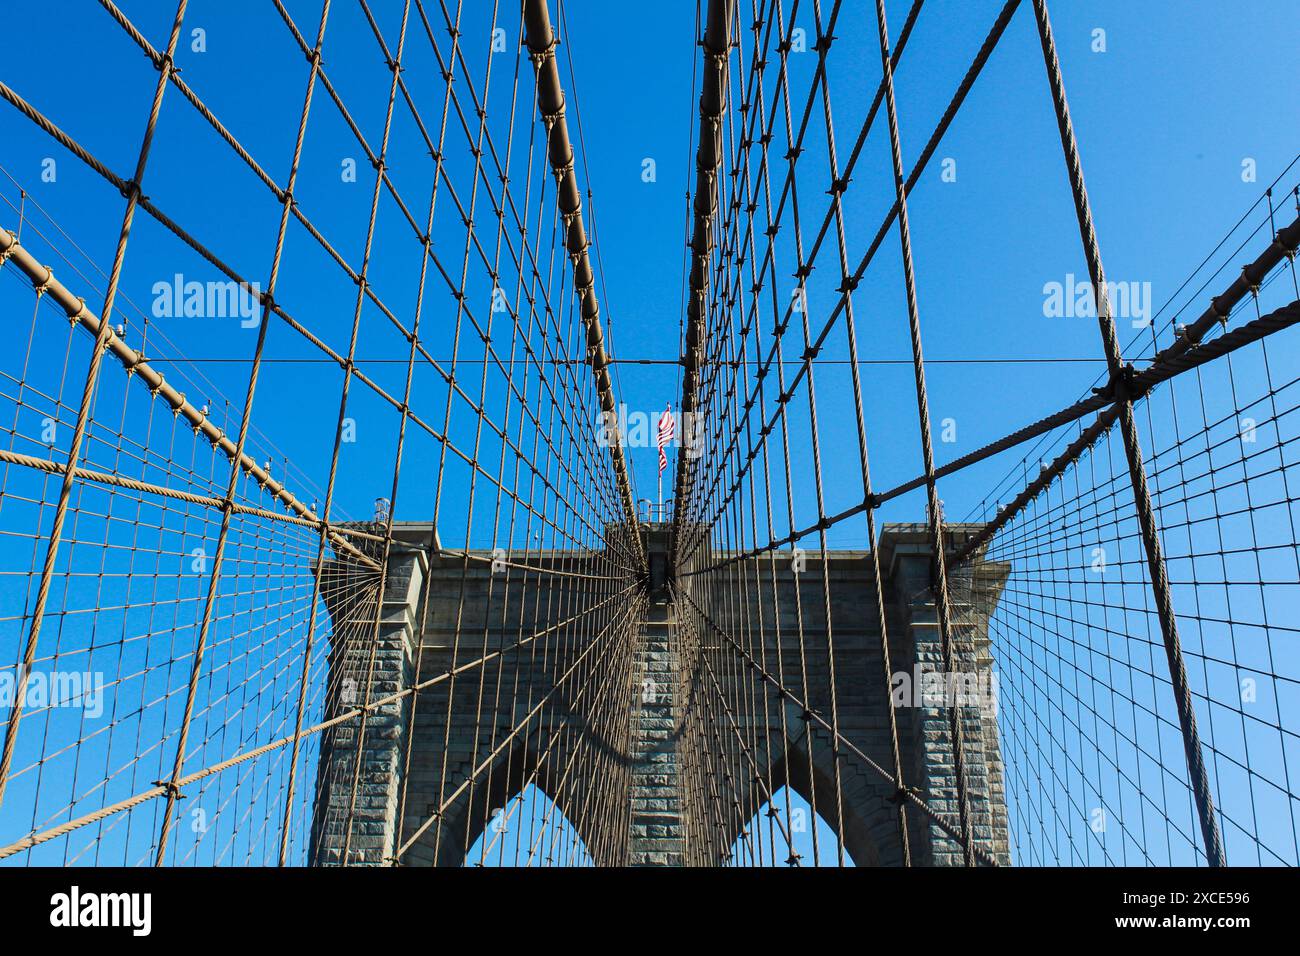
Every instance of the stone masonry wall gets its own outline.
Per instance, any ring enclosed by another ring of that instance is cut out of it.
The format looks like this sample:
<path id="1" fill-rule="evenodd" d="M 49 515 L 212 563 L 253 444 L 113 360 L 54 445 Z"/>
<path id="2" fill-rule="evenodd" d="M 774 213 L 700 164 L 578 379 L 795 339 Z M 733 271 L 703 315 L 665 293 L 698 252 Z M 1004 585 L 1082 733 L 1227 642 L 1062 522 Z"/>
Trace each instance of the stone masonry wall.
<path id="1" fill-rule="evenodd" d="M 518 642 L 575 613 L 580 596 L 550 590 L 543 601 L 528 580 L 495 578 L 483 565 L 467 573 L 460 561 L 409 553 L 390 571 L 371 687 L 371 700 L 494 650 L 493 661 L 428 687 L 417 696 L 370 714 L 355 806 L 351 806 L 358 721 L 324 736 L 312 860 L 323 865 L 388 863 L 398 846 L 410 842 L 403 864 L 456 866 L 489 819 L 529 782 L 538 785 L 570 820 L 609 819 L 583 810 L 612 801 L 627 808 L 620 833 L 578 833 L 597 865 L 658 866 L 724 862 L 731 844 L 761 808 L 762 794 L 747 763 L 728 776 L 708 776 L 715 797 L 733 808 L 724 832 L 705 837 L 692 827 L 681 748 L 685 708 L 699 691 L 715 692 L 692 655 L 735 653 L 706 632 L 684 652 L 679 638 L 685 609 L 656 601 L 653 590 L 625 658 L 612 662 L 629 676 L 606 692 L 625 692 L 631 746 L 621 750 L 622 728 L 588 722 L 571 686 L 555 686 L 555 678 L 589 644 L 606 616 L 546 641 Z M 755 587 L 748 606 L 703 592 L 694 595 L 734 635 L 824 718 L 831 719 L 830 664 L 834 652 L 839 732 L 881 767 L 892 767 L 874 580 L 869 552 L 831 552 L 826 562 L 812 554 L 798 573 L 784 554 L 774 564 L 779 602 Z M 739 661 L 717 671 L 744 739 L 754 741 L 754 758 L 774 791 L 787 784 L 810 801 L 834 829 L 843 829 L 847 851 L 859 866 L 902 863 L 894 785 L 842 746 L 790 701 L 780 701 Z M 942 664 L 924 527 L 886 526 L 880 546 L 893 673 Z M 995 716 L 977 706 L 961 710 L 968 794 L 977 842 L 1002 863 L 1010 863 L 1003 779 Z M 956 821 L 957 809 L 948 711 L 909 703 L 896 709 L 905 784 L 917 790 L 931 807 Z M 955 666 L 984 673 L 992 669 L 986 626 L 1006 569 L 979 562 L 979 585 L 953 577 Z M 354 681 L 357 700 L 365 700 L 364 669 L 372 656 L 363 625 L 374 604 L 335 624 L 336 649 L 330 659 L 332 687 Z M 960 846 L 913 809 L 907 813 L 913 864 L 961 865 Z M 584 748 L 584 774 L 561 774 L 575 748 Z M 353 835 L 344 836 L 350 811 Z M 428 614 L 416 616 L 427 596 Z M 577 560 L 555 553 L 546 560 Z"/>
<path id="2" fill-rule="evenodd" d="M 679 757 L 677 743 L 680 717 L 676 701 L 679 663 L 669 641 L 670 605 L 650 603 L 646 621 L 642 627 L 635 659 L 641 692 L 633 724 L 630 849 L 629 864 L 635 866 L 678 866 L 683 864 L 685 831 L 683 824 Z"/>

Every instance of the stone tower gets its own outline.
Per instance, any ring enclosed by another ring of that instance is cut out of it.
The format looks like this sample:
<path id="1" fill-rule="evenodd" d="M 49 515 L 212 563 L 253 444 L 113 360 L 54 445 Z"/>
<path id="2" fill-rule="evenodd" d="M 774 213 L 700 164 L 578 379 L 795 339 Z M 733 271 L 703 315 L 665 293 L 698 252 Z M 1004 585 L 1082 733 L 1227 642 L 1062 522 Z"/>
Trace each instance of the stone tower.
<path id="1" fill-rule="evenodd" d="M 517 576 L 512 584 L 496 574 L 486 551 L 474 561 L 441 552 L 429 525 L 397 524 L 384 594 L 340 606 L 341 578 L 359 573 L 329 564 L 320 571 L 334 630 L 326 717 L 420 684 L 420 691 L 368 710 L 360 766 L 356 759 L 360 717 L 339 724 L 323 734 L 310 862 L 326 865 L 459 865 L 494 813 L 531 781 L 573 822 L 595 865 L 715 865 L 728 862 L 733 844 L 762 808 L 764 789 L 715 770 L 708 756 L 724 731 L 757 742 L 746 758 L 770 793 L 788 785 L 844 837 L 844 849 L 858 865 L 901 865 L 896 787 L 852 750 L 892 769 L 873 560 L 867 551 L 810 552 L 797 563 L 786 553 L 750 561 L 762 585 L 726 612 L 731 636 L 725 639 L 701 624 L 699 609 L 713 601 L 707 587 L 672 573 L 667 525 L 642 525 L 651 570 L 636 599 L 635 633 L 612 646 L 601 673 L 624 674 L 601 693 L 626 693 L 625 705 L 596 708 L 578 682 L 555 678 L 593 664 L 581 657 L 591 644 L 580 632 L 553 646 L 541 638 L 558 633 L 572 608 Z M 930 574 L 929 536 L 923 525 L 885 525 L 878 544 L 903 779 L 930 807 L 956 821 L 957 803 L 949 711 L 932 695 L 942 659 Z M 950 576 L 955 668 L 981 697 L 960 708 L 968 799 L 977 846 L 1004 865 L 1011 862 L 996 712 L 996 682 L 987 626 L 1006 577 L 1007 567 L 977 558 Z M 909 812 L 909 842 L 914 865 L 962 865 L 961 845 L 917 812 Z M 831 734 L 807 712 L 829 719 L 832 653 L 839 734 L 854 747 L 833 748 Z M 727 811 L 710 833 L 699 807 L 704 791 Z M 576 558 L 565 552 L 534 553 L 530 563 L 562 569 Z M 780 674 L 803 708 L 758 677 Z M 745 710 L 719 716 L 710 700 L 746 701 Z M 947 526 L 949 547 L 959 546 L 976 526 Z M 486 656 L 490 659 L 467 670 L 454 666 Z M 574 748 L 585 748 L 582 761 L 569 761 Z"/>

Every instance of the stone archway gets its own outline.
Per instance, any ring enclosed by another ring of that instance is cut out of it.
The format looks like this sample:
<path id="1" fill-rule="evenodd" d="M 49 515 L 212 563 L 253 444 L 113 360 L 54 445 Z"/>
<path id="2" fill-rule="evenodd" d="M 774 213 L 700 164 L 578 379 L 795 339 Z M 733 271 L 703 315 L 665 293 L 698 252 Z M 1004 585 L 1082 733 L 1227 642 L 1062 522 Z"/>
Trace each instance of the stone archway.
<path id="1" fill-rule="evenodd" d="M 356 770 L 354 732 L 347 723 L 323 737 L 312 860 L 322 864 L 458 866 L 497 808 L 533 781 L 572 823 L 597 865 L 718 865 L 762 802 L 759 788 L 699 765 L 704 740 L 697 696 L 709 681 L 741 709 L 753 750 L 747 757 L 771 791 L 788 785 L 844 836 L 845 848 L 859 865 L 900 865 L 903 861 L 893 781 L 853 752 L 854 748 L 881 768 L 893 768 L 872 563 L 867 552 L 829 552 L 796 571 L 783 567 L 774 585 L 784 596 L 777 617 L 756 612 L 746 619 L 766 622 L 762 630 L 743 633 L 744 645 L 764 655 L 772 669 L 804 677 L 810 711 L 828 718 L 831 652 L 835 662 L 835 718 L 846 746 L 835 748 L 827 730 L 788 699 L 777 707 L 762 704 L 740 654 L 719 675 L 685 627 L 690 610 L 649 592 L 626 605 L 617 671 L 628 676 L 603 692 L 626 693 L 624 734 L 588 721 L 573 689 L 552 682 L 582 640 L 537 655 L 537 644 L 519 645 L 520 635 L 548 622 L 540 613 L 506 627 L 484 565 L 467 575 L 463 560 L 440 559 L 413 548 L 391 561 L 377 642 L 347 636 L 374 632 L 375 603 L 355 611 L 364 621 L 335 620 L 330 686 L 346 675 L 372 673 L 371 698 L 415 685 L 416 676 L 451 672 L 459 641 L 473 657 L 484 647 L 502 649 L 472 675 L 442 681 L 370 713 L 360 773 Z M 929 579 L 928 537 L 922 525 L 887 526 L 879 546 L 893 671 L 936 666 L 941 659 Z M 968 798 L 981 849 L 1005 864 L 1010 860 L 996 717 L 970 706 L 961 712 Z M 909 705 L 896 710 L 903 781 L 939 813 L 956 820 L 955 784 L 947 710 Z M 1006 568 L 980 563 L 983 597 L 954 601 L 960 615 L 953 632 L 959 666 L 973 672 L 991 669 L 986 629 Z M 918 812 L 911 812 L 907 835 L 915 865 L 960 865 L 964 858 L 956 841 Z M 707 833 L 692 811 L 706 777 L 715 820 L 725 832 Z M 421 627 L 413 610 L 426 599 L 433 610 Z M 648 679 L 660 689 L 643 701 L 641 687 Z M 823 589 L 829 585 L 830 622 L 824 620 Z M 527 584 L 513 599 L 528 603 Z M 410 538 L 428 538 L 418 526 Z M 568 759 L 581 747 L 583 761 Z M 587 812 L 598 800 L 602 814 Z"/>

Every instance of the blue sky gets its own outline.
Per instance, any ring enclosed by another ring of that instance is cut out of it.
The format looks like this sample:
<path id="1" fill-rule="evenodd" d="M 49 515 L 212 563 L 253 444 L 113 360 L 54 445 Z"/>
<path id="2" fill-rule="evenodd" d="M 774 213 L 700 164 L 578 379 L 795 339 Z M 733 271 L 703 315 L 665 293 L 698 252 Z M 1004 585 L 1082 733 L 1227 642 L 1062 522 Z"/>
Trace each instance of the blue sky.
<path id="1" fill-rule="evenodd" d="M 1054 4 L 1055 26 L 1108 275 L 1148 283 L 1160 304 L 1297 153 L 1285 67 L 1298 30 L 1288 2 L 1244 4 L 1226 18 L 1214 4 Z M 1032 16 L 1019 11 L 936 157 L 957 160 L 958 181 L 943 184 L 937 164 L 923 177 L 910 202 L 933 419 L 957 418 L 954 457 L 1078 396 L 1098 369 L 1088 365 L 945 366 L 951 358 L 1098 358 L 1095 324 L 1042 317 L 1043 283 L 1084 271 Z M 566 53 L 575 56 L 577 110 L 582 120 L 603 284 L 603 314 L 618 357 L 674 359 L 678 355 L 686 190 L 693 166 L 694 3 L 664 3 L 649 17 L 612 5 L 568 0 Z M 88 64 L 72 72 L 36 45 L 7 40 L 8 82 L 118 172 L 129 173 L 153 86 L 149 64 L 92 0 L 70 0 L 64 45 Z M 206 53 L 180 52 L 183 75 L 276 179 L 283 182 L 300 104 L 303 66 L 270 4 L 194 5 L 188 22 L 207 30 Z M 167 100 L 149 174 L 149 195 L 241 271 L 259 277 L 268 261 L 278 208 L 179 95 Z M 110 261 L 121 197 L 11 109 L 4 116 L 4 165 L 98 263 Z M 955 88 L 999 4 L 932 0 L 922 15 L 897 77 L 904 152 L 910 165 Z M 358 151 L 334 110 L 318 102 L 300 178 L 301 203 L 350 258 L 358 258 L 370 193 L 364 164 L 360 183 L 339 182 L 338 159 Z M 877 483 L 890 486 L 917 474 L 916 424 L 907 365 L 876 365 L 865 373 L 870 446 Z M 863 353 L 892 360 L 909 358 L 895 242 L 890 241 L 872 266 L 858 321 Z M 313 311 L 349 289 L 328 276 L 315 251 L 292 233 L 280 299 L 297 306 L 334 347 L 345 346 L 351 310 Z M 877 81 L 865 14 L 848 11 L 832 70 L 832 90 L 845 152 Z M 147 305 L 153 281 L 200 265 L 154 222 L 139 222 L 123 289 Z M 864 167 L 849 192 L 850 247 L 860 252 L 891 198 L 885 139 L 873 133 Z M 387 74 L 350 46 L 332 56 L 339 87 L 368 137 L 379 139 Z M 679 395 L 674 367 L 619 367 L 619 397 L 632 408 L 656 412 Z M 178 321 L 164 327 L 189 356 L 246 356 L 252 345 Z M 273 435 L 276 446 L 306 470 L 333 427 L 298 423 Z M 996 464 L 944 489 L 950 515 L 965 513 L 994 479 Z M 266 402 L 291 404 L 297 389 L 334 383 L 300 368 L 262 383 Z M 171 5 L 150 0 L 122 5 L 158 46 L 165 42 Z M 383 480 L 349 482 L 339 506 L 366 516 Z M 327 41 L 366 29 L 355 4 L 336 4 Z M 653 494 L 657 455 L 651 447 L 631 453 L 639 494 Z M 245 369 L 204 368 L 228 395 L 241 395 Z M 374 266 L 378 283 L 412 271 L 410 256 Z M 383 357 L 401 356 L 400 343 L 377 332 L 366 346 Z M 313 28 L 318 9 L 302 2 L 287 4 L 304 33 Z M 50 155 L 59 162 L 57 183 L 41 183 L 41 161 Z M 411 491 L 401 512 L 414 518 L 430 504 Z M 920 501 L 908 498 L 886 517 L 914 516 Z M 400 5 L 375 5 L 393 33 Z M 1242 182 L 1242 159 L 1256 160 L 1257 182 Z M 656 160 L 658 181 L 642 182 L 642 160 Z M 964 414 L 973 393 L 989 395 L 977 415 Z M 849 421 L 828 421 L 830 435 L 851 437 Z M 1106 30 L 1106 52 L 1090 51 L 1097 27 Z M 818 315 L 825 301 L 815 282 L 809 308 Z M 907 5 L 890 3 L 895 31 Z M 393 278 L 392 300 L 411 294 Z M 381 217 L 379 239 L 397 226 Z M 810 71 L 813 54 L 791 67 Z M 412 146 L 410 129 L 394 136 Z"/>
<path id="2" fill-rule="evenodd" d="M 1300 150 L 1293 71 L 1300 27 L 1292 0 L 1234 4 L 1057 0 L 1052 15 L 1108 277 L 1148 284 L 1159 309 Z M 1043 316 L 1044 284 L 1086 274 L 1031 11 L 1023 5 L 909 202 L 933 421 L 954 420 L 957 440 L 936 446 L 940 464 L 1077 399 L 1103 370 L 1095 321 Z M 566 0 L 560 70 L 583 138 L 582 179 L 592 190 L 603 315 L 616 358 L 675 360 L 679 354 L 687 191 L 693 182 L 698 64 L 694 3 L 664 0 L 650 12 L 631 4 Z M 132 170 L 156 73 L 93 0 L 70 0 L 60 7 L 58 53 L 19 30 L 0 37 L 1 78 L 122 176 Z M 306 67 L 269 2 L 192 3 L 186 26 L 205 30 L 206 50 L 180 49 L 181 74 L 279 183 L 287 175 Z M 174 89 L 164 105 L 145 192 L 245 276 L 265 277 L 279 210 L 274 200 Z M 890 237 L 856 295 L 870 450 L 878 489 L 917 475 L 920 458 L 897 242 Z M 118 193 L 6 104 L 0 110 L 0 164 L 98 266 L 110 263 L 123 205 Z M 271 362 L 258 387 L 255 453 L 287 464 L 304 497 L 323 496 L 340 379 L 336 367 Z M 929 0 L 896 75 L 905 166 L 919 153 L 1001 3 Z M 299 201 L 350 262 L 359 260 L 369 202 L 369 169 L 361 159 L 356 183 L 342 180 L 339 165 L 359 152 L 333 106 L 318 93 L 300 177 Z M 336 349 L 346 350 L 355 292 L 297 227 L 290 234 L 278 300 Z M 335 2 L 326 43 L 326 66 L 368 139 L 380 136 L 388 78 L 356 3 Z M 394 442 L 391 411 L 361 388 L 352 394 L 359 440 L 342 455 L 336 514 L 368 518 L 374 498 L 387 495 Z M 879 78 L 872 19 L 865 3 L 844 12 L 829 72 L 841 150 L 847 150 Z M 155 283 L 177 273 L 206 278 L 207 265 L 146 216 L 138 216 L 128 253 L 122 292 L 147 310 Z M 861 253 L 893 199 L 882 116 L 846 200 L 851 258 Z M 234 324 L 156 318 L 155 356 L 247 360 L 255 333 Z M 410 308 L 419 256 L 393 205 L 381 205 L 372 281 L 391 305 Z M 949 518 L 983 514 L 1022 455 L 1014 452 L 940 485 Z M 679 395 L 674 367 L 620 365 L 615 382 L 621 402 L 654 415 Z M 425 521 L 432 511 L 437 448 L 414 438 L 407 449 L 397 517 Z M 824 448 L 852 450 L 857 442 L 846 402 L 848 374 L 829 365 L 818 377 Z M 394 128 L 393 177 L 417 197 L 427 190 L 427 158 L 409 121 Z M 173 365 L 194 391 L 242 398 L 247 363 L 205 362 L 202 374 Z M 173 10 L 164 0 L 127 0 L 120 6 L 157 47 L 164 45 Z M 853 462 L 827 456 L 827 512 L 861 500 Z M 362 358 L 405 358 L 401 342 L 369 308 L 363 318 Z M 487 56 L 489 5 L 476 3 L 465 13 L 466 55 L 477 69 Z M 465 541 L 463 475 L 443 504 L 444 541 Z M 808 296 L 813 317 L 825 315 L 836 283 L 827 249 Z M 629 452 L 639 497 L 654 494 L 657 454 L 648 447 Z M 426 44 L 406 66 L 413 86 L 431 95 L 438 86 Z M 502 58 L 489 113 L 508 111 L 513 53 Z M 820 222 L 824 169 L 799 182 L 810 198 L 805 230 Z M 883 520 L 921 520 L 924 498 L 910 494 L 885 507 Z M 271 358 L 301 356 L 300 342 L 281 328 L 267 342 Z M 304 32 L 314 31 L 319 4 L 297 0 L 285 3 Z M 832 530 L 832 547 L 862 546 L 862 528 L 856 523 Z M 796 89 L 806 89 L 815 53 L 790 58 Z M 373 3 L 385 31 L 395 35 L 400 3 Z M 386 388 L 401 389 L 401 367 L 379 364 L 372 373 Z M 950 364 L 969 359 L 1080 359 L 1066 363 Z M 0 176 L 0 194 L 18 206 L 18 186 Z M 517 143 L 534 124 L 524 96 Z M 939 161 L 956 160 L 956 181 L 942 182 Z M 909 4 L 887 3 L 895 33 Z M 450 353 L 450 339 L 433 330 L 429 348 Z M 1182 294 L 1188 316 L 1198 315 L 1206 300 Z M 657 181 L 643 182 L 644 160 L 655 160 Z M 803 3 L 798 23 L 813 33 L 811 9 Z M 440 404 L 434 382 L 415 399 Z M 808 525 L 811 504 L 802 500 L 795 524 Z M 476 546 L 488 546 L 486 524 L 469 536 Z M 58 163 L 54 182 L 41 179 L 48 158 Z M 7 308 L 21 299 L 12 284 L 3 288 Z M 1130 358 L 1151 353 L 1146 340 L 1129 348 Z M 14 229 L 12 207 L 4 205 L 0 225 Z M 1105 52 L 1094 52 L 1097 29 L 1105 30 Z M 826 357 L 844 352 L 841 330 Z"/>

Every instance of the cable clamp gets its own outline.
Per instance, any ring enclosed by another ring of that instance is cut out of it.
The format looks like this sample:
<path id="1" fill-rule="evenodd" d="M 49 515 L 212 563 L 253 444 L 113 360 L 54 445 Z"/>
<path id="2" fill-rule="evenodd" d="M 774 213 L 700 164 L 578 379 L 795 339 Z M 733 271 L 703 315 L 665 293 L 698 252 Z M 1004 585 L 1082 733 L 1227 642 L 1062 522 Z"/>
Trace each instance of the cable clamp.
<path id="1" fill-rule="evenodd" d="M 1298 245 L 1287 246 L 1283 240 L 1281 231 L 1276 231 L 1274 237 L 1274 242 L 1281 247 L 1283 254 L 1291 261 L 1295 260 Z"/>
<path id="2" fill-rule="evenodd" d="M 87 313 L 84 297 L 77 296 L 78 307 L 75 312 L 69 312 L 67 316 L 71 326 L 75 326 Z"/>
<path id="3" fill-rule="evenodd" d="M 553 33 L 549 43 L 540 49 L 536 49 L 531 44 L 527 45 L 530 51 L 530 56 L 537 57 L 543 57 L 553 54 L 559 44 L 558 37 Z"/>
<path id="4" fill-rule="evenodd" d="M 902 805 L 914 797 L 920 797 L 921 793 L 919 789 L 915 787 L 901 786 L 895 790 L 893 794 L 886 798 L 888 801 L 896 806 Z"/>
<path id="5" fill-rule="evenodd" d="M 53 278 L 53 272 L 51 267 L 47 265 L 44 267 L 46 270 L 46 277 L 38 284 L 34 284 L 34 289 L 38 299 L 46 292 Z"/>
<path id="6" fill-rule="evenodd" d="M 1246 282 L 1253 297 L 1258 297 L 1260 286 L 1258 282 L 1251 279 L 1249 272 L 1250 266 L 1249 264 L 1242 267 L 1241 271 L 1242 277 Z"/>
<path id="7" fill-rule="evenodd" d="M 1135 400 L 1140 398 L 1146 393 L 1147 387 L 1137 385 L 1136 370 L 1132 363 L 1125 363 L 1112 379 L 1109 388 L 1111 396 L 1116 400 Z"/>
<path id="8" fill-rule="evenodd" d="M 187 797 L 181 792 L 180 785 L 169 780 L 156 780 L 152 782 L 154 786 L 162 787 L 167 795 L 172 798 L 178 800 L 184 799 Z"/>

